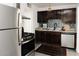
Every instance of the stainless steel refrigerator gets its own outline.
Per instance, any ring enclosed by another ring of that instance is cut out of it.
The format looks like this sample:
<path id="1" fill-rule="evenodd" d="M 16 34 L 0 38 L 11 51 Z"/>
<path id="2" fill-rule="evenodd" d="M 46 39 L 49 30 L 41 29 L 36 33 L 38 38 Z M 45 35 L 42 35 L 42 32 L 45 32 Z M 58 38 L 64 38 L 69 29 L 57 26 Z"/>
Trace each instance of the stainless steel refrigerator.
<path id="1" fill-rule="evenodd" d="M 20 24 L 21 22 L 20 23 L 21 17 L 20 19 L 20 14 L 16 8 L 11 7 L 3 5 L 0 4 L 0 56 L 16 56 L 21 55 L 21 28 Z"/>

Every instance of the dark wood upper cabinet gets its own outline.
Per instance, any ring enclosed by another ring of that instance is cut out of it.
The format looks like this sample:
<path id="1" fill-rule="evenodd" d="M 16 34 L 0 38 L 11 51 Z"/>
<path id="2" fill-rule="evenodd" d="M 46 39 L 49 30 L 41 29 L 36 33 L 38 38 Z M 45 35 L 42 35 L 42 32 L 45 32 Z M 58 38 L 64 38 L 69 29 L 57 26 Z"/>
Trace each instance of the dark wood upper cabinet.
<path id="1" fill-rule="evenodd" d="M 56 11 L 48 11 L 47 14 L 47 19 L 49 20 L 52 19 L 50 20 L 55 19 L 57 18 L 56 15 L 57 14 Z"/>
<path id="2" fill-rule="evenodd" d="M 45 23 L 49 21 L 47 20 L 59 19 L 63 21 L 65 23 L 76 23 L 76 8 L 70 8 L 68 9 L 62 9 L 49 11 L 41 11 L 37 12 L 37 18 L 39 23 Z"/>
<path id="3" fill-rule="evenodd" d="M 39 23 L 46 23 L 47 21 L 46 16 L 47 18 L 47 11 L 40 11 L 38 12 L 37 13 L 37 18 Z"/>
<path id="4" fill-rule="evenodd" d="M 56 11 L 58 10 L 54 10 L 52 11 L 41 11 L 37 12 L 37 18 L 39 23 L 47 23 L 49 19 L 50 20 L 55 19 L 60 19 L 60 17 L 61 15 L 57 12 L 61 10 Z"/>
<path id="5" fill-rule="evenodd" d="M 58 12 L 61 12 L 61 10 L 53 10 L 52 13 L 52 19 L 61 19 L 61 14 Z"/>
<path id="6" fill-rule="evenodd" d="M 76 23 L 76 8 L 73 8 L 69 9 L 65 9 L 61 10 L 61 14 L 60 12 L 61 15 L 61 18 L 64 23 Z"/>
<path id="7" fill-rule="evenodd" d="M 48 11 L 47 17 L 49 17 L 46 19 L 50 20 L 54 19 L 58 19 L 59 16 L 58 15 L 56 10 L 52 11 Z"/>

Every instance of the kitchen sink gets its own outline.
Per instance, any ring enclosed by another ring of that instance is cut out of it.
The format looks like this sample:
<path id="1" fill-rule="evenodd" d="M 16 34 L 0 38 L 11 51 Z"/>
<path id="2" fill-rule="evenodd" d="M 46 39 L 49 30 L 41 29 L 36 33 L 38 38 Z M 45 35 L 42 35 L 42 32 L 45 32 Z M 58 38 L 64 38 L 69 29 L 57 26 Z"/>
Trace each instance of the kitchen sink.
<path id="1" fill-rule="evenodd" d="M 61 31 L 61 28 L 58 28 L 54 30 L 53 28 L 49 28 L 48 31 Z"/>

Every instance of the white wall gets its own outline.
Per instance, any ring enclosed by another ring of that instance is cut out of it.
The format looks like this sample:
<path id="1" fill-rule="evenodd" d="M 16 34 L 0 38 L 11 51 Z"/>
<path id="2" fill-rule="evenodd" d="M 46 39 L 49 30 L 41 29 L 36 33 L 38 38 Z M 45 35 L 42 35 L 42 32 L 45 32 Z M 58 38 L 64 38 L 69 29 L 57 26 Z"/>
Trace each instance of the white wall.
<path id="1" fill-rule="evenodd" d="M 33 5 L 33 30 L 35 34 L 35 30 L 39 25 L 37 21 L 37 7 Z"/>
<path id="2" fill-rule="evenodd" d="M 1 4 L 5 5 L 16 8 L 16 3 L 0 3 Z"/>
<path id="3" fill-rule="evenodd" d="M 77 4 L 70 4 L 72 5 L 68 4 L 70 5 L 65 4 L 67 5 L 63 4 L 65 5 L 58 5 L 54 6 L 56 5 L 53 6 L 52 4 L 51 8 L 52 10 L 61 9 L 73 8 L 76 7 Z M 38 11 L 41 11 L 48 10 L 48 6 L 46 7 L 38 8 Z"/>
<path id="4" fill-rule="evenodd" d="M 25 16 L 30 18 L 30 20 L 26 19 L 24 19 L 24 26 L 23 24 L 24 28 L 24 32 L 29 32 L 34 33 L 35 32 L 35 28 L 38 26 L 36 18 L 37 18 L 36 13 L 36 8 L 33 4 L 30 9 L 29 6 L 28 8 L 26 3 L 22 3 L 24 4 L 21 4 L 21 14 Z"/>
<path id="5" fill-rule="evenodd" d="M 79 54 L 79 4 L 77 7 L 77 34 L 76 38 L 77 36 L 77 40 L 76 43 L 77 41 L 76 46 L 76 50 Z"/>

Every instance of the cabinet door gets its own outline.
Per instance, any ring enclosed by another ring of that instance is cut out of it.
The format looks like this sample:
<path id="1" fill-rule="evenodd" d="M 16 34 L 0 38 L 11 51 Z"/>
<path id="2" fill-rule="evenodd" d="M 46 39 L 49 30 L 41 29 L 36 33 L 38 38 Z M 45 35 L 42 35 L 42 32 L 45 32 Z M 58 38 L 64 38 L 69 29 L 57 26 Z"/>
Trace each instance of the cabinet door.
<path id="1" fill-rule="evenodd" d="M 21 50 L 21 56 L 29 55 L 27 54 L 35 48 L 34 43 L 35 45 L 34 40 L 31 40 L 30 42 L 23 44 L 22 43 Z"/>
<path id="2" fill-rule="evenodd" d="M 53 10 L 55 11 L 52 11 L 52 19 L 57 19 L 57 11 Z"/>
<path id="3" fill-rule="evenodd" d="M 37 16 L 38 14 L 37 18 L 39 23 L 46 23 L 47 21 L 47 11 L 42 11 L 38 12 Z"/>
<path id="4" fill-rule="evenodd" d="M 61 10 L 57 10 L 56 13 L 56 19 L 60 19 L 61 21 Z"/>
<path id="5" fill-rule="evenodd" d="M 54 19 L 57 19 L 57 13 L 54 9 L 54 11 L 47 11 L 47 19 L 49 20 L 52 19 L 50 20 Z"/>
<path id="6" fill-rule="evenodd" d="M 46 38 L 48 43 L 51 44 L 56 44 L 61 45 L 61 34 L 57 32 L 48 32 Z"/>
<path id="7" fill-rule="evenodd" d="M 41 31 L 35 31 L 35 41 L 36 43 L 40 43 L 41 41 Z"/>
<path id="8" fill-rule="evenodd" d="M 49 11 L 47 12 L 47 16 L 48 20 L 51 19 L 60 19 L 61 14 L 59 12 L 62 10 L 52 10 L 54 11 Z"/>
<path id="9" fill-rule="evenodd" d="M 44 31 L 36 31 L 35 35 L 36 37 L 36 42 L 39 43 L 43 43 L 47 42 L 46 39 L 46 32 Z"/>
<path id="10" fill-rule="evenodd" d="M 72 9 L 66 9 L 61 11 L 61 19 L 62 19 L 64 23 L 75 23 L 76 21 L 76 9 L 74 8 Z"/>
<path id="11" fill-rule="evenodd" d="M 41 12 L 43 13 L 42 18 L 43 16 L 43 23 L 46 23 L 48 21 L 47 16 L 47 11 L 43 11 L 45 12 Z"/>
<path id="12" fill-rule="evenodd" d="M 46 36 L 46 32 L 45 31 L 41 31 L 41 42 L 43 43 L 47 43 Z"/>
<path id="13" fill-rule="evenodd" d="M 39 23 L 42 22 L 42 13 L 40 12 L 37 13 L 37 18 Z"/>

